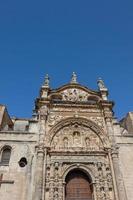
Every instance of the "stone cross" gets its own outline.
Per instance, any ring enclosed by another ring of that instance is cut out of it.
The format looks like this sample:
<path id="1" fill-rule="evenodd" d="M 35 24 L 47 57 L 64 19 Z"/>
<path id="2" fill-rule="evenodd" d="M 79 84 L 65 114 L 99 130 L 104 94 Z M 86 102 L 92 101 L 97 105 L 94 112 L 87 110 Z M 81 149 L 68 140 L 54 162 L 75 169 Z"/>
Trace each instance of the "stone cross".
<path id="1" fill-rule="evenodd" d="M 15 182 L 12 180 L 3 180 L 3 174 L 0 174 L 0 186 L 1 188 L 1 184 L 13 184 Z"/>

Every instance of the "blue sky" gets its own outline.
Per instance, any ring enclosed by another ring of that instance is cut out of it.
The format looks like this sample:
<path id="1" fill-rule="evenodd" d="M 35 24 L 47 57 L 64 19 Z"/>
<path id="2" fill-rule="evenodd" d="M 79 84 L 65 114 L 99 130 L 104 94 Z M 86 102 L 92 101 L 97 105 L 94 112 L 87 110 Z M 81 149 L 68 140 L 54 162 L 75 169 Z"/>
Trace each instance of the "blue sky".
<path id="1" fill-rule="evenodd" d="M 92 89 L 97 89 L 96 81 L 98 77 L 102 77 L 110 92 L 109 98 L 115 101 L 115 114 L 118 118 L 122 118 L 127 112 L 133 110 L 133 1 L 122 1 L 95 0 L 91 1 L 85 0 L 55 0 L 51 0 L 47 1 L 43 0 L 36 1 L 26 0 L 21 1 L 15 0 L 0 0 L 0 75 L 0 103 L 6 105 L 11 116 L 24 117 L 29 117 L 31 116 L 35 98 L 38 96 L 40 87 L 43 82 L 44 76 L 47 72 L 51 78 L 51 87 L 55 88 L 61 85 L 69 82 L 72 72 L 75 71 L 78 76 L 78 81 L 82 84 Z"/>

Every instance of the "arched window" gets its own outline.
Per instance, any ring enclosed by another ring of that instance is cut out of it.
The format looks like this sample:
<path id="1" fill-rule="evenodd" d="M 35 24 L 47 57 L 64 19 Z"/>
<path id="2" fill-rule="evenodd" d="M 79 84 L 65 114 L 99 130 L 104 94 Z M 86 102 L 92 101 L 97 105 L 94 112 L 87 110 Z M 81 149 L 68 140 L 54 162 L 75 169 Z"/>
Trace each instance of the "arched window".
<path id="1" fill-rule="evenodd" d="M 0 164 L 3 165 L 9 165 L 10 158 L 11 154 L 11 147 L 7 146 L 3 147 L 3 148 L 1 152 L 1 160 Z"/>

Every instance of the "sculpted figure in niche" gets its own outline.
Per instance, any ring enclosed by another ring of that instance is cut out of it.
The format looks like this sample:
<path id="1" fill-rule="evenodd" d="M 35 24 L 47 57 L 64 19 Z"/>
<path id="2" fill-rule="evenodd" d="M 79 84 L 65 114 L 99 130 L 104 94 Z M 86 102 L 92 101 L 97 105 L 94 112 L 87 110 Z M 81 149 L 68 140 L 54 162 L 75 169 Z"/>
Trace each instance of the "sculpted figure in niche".
<path id="1" fill-rule="evenodd" d="M 54 200 L 58 200 L 58 193 L 59 192 L 55 191 L 54 198 Z"/>
<path id="2" fill-rule="evenodd" d="M 88 138 L 85 139 L 86 148 L 89 148 L 90 146 L 90 139 Z"/>
<path id="3" fill-rule="evenodd" d="M 81 144 L 80 137 L 80 133 L 76 131 L 73 133 L 73 142 L 75 147 L 79 147 Z"/>
<path id="4" fill-rule="evenodd" d="M 55 136 L 52 147 L 55 149 L 56 147 L 57 149 L 58 143 L 58 138 L 56 137 Z"/>
<path id="5" fill-rule="evenodd" d="M 66 136 L 63 140 L 64 148 L 67 148 L 68 146 L 68 138 Z"/>
<path id="6" fill-rule="evenodd" d="M 57 182 L 58 178 L 58 169 L 55 169 L 55 179 Z"/>
<path id="7" fill-rule="evenodd" d="M 106 198 L 106 194 L 103 187 L 101 189 L 100 196 L 102 200 L 105 200 Z"/>
<path id="8" fill-rule="evenodd" d="M 47 106 L 42 106 L 40 109 L 39 113 L 42 117 L 42 115 L 47 115 L 48 111 L 48 110 Z"/>

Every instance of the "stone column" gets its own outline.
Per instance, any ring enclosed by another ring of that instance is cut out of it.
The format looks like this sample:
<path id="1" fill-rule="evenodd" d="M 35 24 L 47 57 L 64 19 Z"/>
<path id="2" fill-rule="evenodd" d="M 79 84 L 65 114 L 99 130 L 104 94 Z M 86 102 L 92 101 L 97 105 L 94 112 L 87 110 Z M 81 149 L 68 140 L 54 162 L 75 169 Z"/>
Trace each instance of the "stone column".
<path id="1" fill-rule="evenodd" d="M 49 200 L 53 200 L 54 198 L 54 180 L 51 180 L 50 182 L 49 195 Z"/>
<path id="2" fill-rule="evenodd" d="M 59 181 L 58 192 L 59 196 L 59 200 L 63 200 L 63 183 L 62 179 L 60 180 Z"/>
<path id="3" fill-rule="evenodd" d="M 93 199 L 96 200 L 97 200 L 97 196 L 96 187 L 96 183 L 94 182 L 92 183 L 93 187 Z"/>
<path id="4" fill-rule="evenodd" d="M 61 199 L 65 200 L 65 194 L 66 182 L 61 183 L 63 184 L 63 198 Z"/>
<path id="5" fill-rule="evenodd" d="M 95 181 L 95 194 L 96 200 L 100 200 L 100 184 L 98 178 L 96 178 Z"/>

